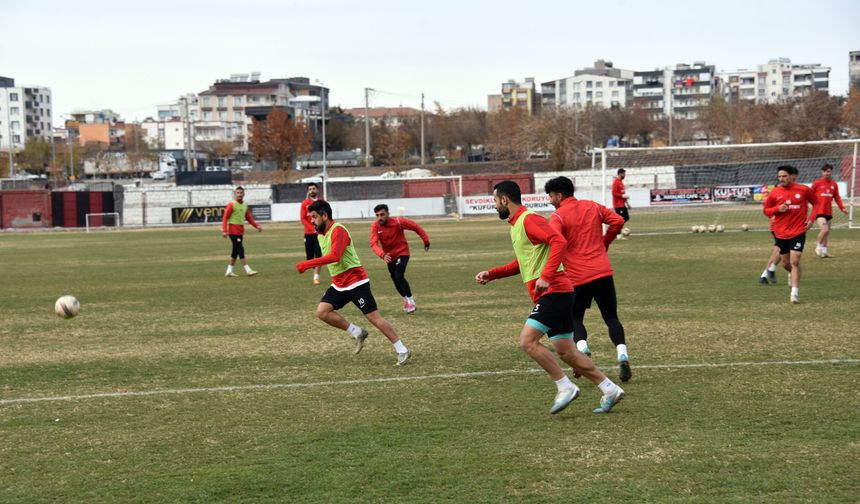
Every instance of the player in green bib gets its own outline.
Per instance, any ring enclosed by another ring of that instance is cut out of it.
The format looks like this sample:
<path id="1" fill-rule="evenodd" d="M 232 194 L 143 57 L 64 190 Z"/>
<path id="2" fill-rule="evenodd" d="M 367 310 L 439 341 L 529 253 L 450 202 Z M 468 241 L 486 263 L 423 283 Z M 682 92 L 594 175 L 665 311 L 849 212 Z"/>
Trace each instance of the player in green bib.
<path id="1" fill-rule="evenodd" d="M 392 344 L 397 355 L 396 365 L 401 366 L 409 360 L 411 355 L 389 322 L 381 316 L 370 288 L 370 281 L 355 250 L 349 231 L 341 224 L 333 220 L 331 206 L 323 200 L 317 200 L 308 207 L 308 212 L 314 224 L 322 253 L 322 257 L 300 262 L 295 266 L 299 273 L 315 267 L 326 265 L 333 282 L 321 299 L 316 312 L 318 318 L 332 326 L 350 333 L 355 341 L 355 353 L 360 353 L 369 334 L 366 330 L 347 321 L 338 311 L 351 301 L 365 316 Z"/>
<path id="2" fill-rule="evenodd" d="M 232 249 L 225 276 L 228 277 L 237 277 L 233 270 L 237 258 L 240 260 L 248 276 L 254 276 L 258 273 L 250 267 L 245 257 L 244 240 L 244 224 L 246 220 L 251 225 L 261 232 L 262 228 L 254 219 L 244 199 L 244 188 L 240 186 L 234 190 L 234 200 L 229 203 L 226 207 L 223 215 L 222 226 L 222 235 L 225 239 L 230 238 L 232 245 Z"/>

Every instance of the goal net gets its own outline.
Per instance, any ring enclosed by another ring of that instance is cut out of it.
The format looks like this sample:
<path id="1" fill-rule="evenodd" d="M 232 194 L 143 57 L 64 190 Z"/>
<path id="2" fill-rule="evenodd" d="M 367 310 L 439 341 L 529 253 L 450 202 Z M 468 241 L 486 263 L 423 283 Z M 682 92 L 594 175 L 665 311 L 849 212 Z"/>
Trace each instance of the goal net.
<path id="1" fill-rule="evenodd" d="M 768 194 L 777 184 L 777 167 L 790 164 L 799 170 L 798 182 L 807 185 L 821 177 L 821 168 L 826 164 L 833 166 L 833 177 L 849 215 L 844 214 L 833 204 L 833 227 L 854 227 L 854 198 L 857 187 L 858 140 L 812 142 L 653 148 L 632 148 L 598 149 L 598 161 L 594 176 L 577 177 L 577 192 L 592 195 L 607 206 L 612 207 L 611 185 L 619 169 L 626 169 L 624 183 L 629 203 L 630 220 L 627 225 L 634 234 L 648 234 L 690 232 L 695 227 L 724 227 L 726 231 L 740 230 L 745 227 L 751 230 L 769 230 L 769 222 L 762 212 L 762 205 Z"/>
<path id="2" fill-rule="evenodd" d="M 121 225 L 120 217 L 118 212 L 110 212 L 108 213 L 88 213 L 85 215 L 86 223 L 86 231 L 88 232 L 94 229 L 118 229 Z"/>

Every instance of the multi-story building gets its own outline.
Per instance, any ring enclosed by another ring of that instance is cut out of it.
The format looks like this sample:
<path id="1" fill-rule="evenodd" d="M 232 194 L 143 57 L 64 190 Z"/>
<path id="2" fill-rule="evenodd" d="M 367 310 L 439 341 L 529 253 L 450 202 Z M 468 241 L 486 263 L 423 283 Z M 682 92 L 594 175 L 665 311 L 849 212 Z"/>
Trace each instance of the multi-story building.
<path id="1" fill-rule="evenodd" d="M 748 101 L 759 103 L 774 103 L 808 94 L 813 91 L 829 92 L 829 78 L 830 68 L 818 64 L 792 65 L 789 58 L 779 58 L 771 60 L 766 64 L 758 65 L 755 70 L 742 69 L 732 72 L 721 72 L 719 76 L 722 94 L 731 102 Z"/>
<path id="2" fill-rule="evenodd" d="M 502 110 L 523 109 L 530 115 L 539 113 L 540 102 L 536 88 L 534 78 L 525 78 L 524 82 L 517 82 L 513 78 L 501 84 L 502 106 Z"/>
<path id="3" fill-rule="evenodd" d="M 374 107 L 366 109 L 361 107 L 342 110 L 345 114 L 350 115 L 356 120 L 364 120 L 366 110 L 368 121 L 375 126 L 384 120 L 388 126 L 399 127 L 406 119 L 413 118 L 419 118 L 421 114 L 421 110 L 409 107 Z"/>
<path id="4" fill-rule="evenodd" d="M 632 96 L 632 86 L 634 74 L 632 70 L 616 69 L 611 61 L 597 60 L 593 67 L 576 70 L 573 76 L 542 83 L 541 88 L 541 107 L 572 107 L 576 109 L 582 109 L 589 105 L 606 108 L 619 107 L 625 107 Z"/>
<path id="5" fill-rule="evenodd" d="M 16 86 L 13 78 L 0 77 L 0 149 L 5 150 L 23 148 L 28 138 L 40 138 L 48 140 L 52 137 L 52 114 L 51 91 L 48 87 L 30 85 Z"/>
<path id="6" fill-rule="evenodd" d="M 207 90 L 198 94 L 197 109 L 197 119 L 193 122 L 194 142 L 232 141 L 238 151 L 248 151 L 249 131 L 253 118 L 263 119 L 275 107 L 286 109 L 291 116 L 311 121 L 316 130 L 316 120 L 321 117 L 321 94 L 326 97 L 326 111 L 328 107 L 328 89 L 320 85 L 311 84 L 309 79 L 304 77 L 277 79 L 261 82 L 259 73 L 250 74 L 233 74 L 229 79 L 219 80 Z M 296 99 L 295 98 L 317 96 L 317 101 Z"/>
<path id="7" fill-rule="evenodd" d="M 89 110 L 75 111 L 67 115 L 65 123 L 68 138 L 83 145 L 90 143 L 100 143 L 108 146 L 117 144 L 121 142 L 126 130 L 126 125 L 118 114 L 109 109 Z"/>
<path id="8" fill-rule="evenodd" d="M 149 117 L 140 124 L 145 133 L 145 137 L 152 147 L 157 147 L 162 150 L 179 151 L 184 150 L 187 142 L 187 123 L 180 118 L 176 117 L 164 120 L 156 120 Z"/>
<path id="9" fill-rule="evenodd" d="M 711 98 L 717 90 L 718 79 L 715 75 L 715 67 L 701 62 L 690 64 L 679 64 L 674 67 L 667 67 L 650 71 L 635 71 L 633 80 L 632 102 L 648 111 L 653 118 L 660 119 L 670 116 L 677 118 L 695 119 L 704 107 L 710 103 Z"/>
<path id="10" fill-rule="evenodd" d="M 855 88 L 860 89 L 860 51 L 849 51 L 849 84 L 850 88 Z"/>

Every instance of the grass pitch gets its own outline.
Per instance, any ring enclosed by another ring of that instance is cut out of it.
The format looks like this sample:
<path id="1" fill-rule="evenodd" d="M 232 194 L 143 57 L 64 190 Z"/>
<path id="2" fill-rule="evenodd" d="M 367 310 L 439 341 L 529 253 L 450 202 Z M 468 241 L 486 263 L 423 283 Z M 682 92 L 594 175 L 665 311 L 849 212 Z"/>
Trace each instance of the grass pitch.
<path id="1" fill-rule="evenodd" d="M 369 223 L 348 223 L 380 307 L 414 353 L 413 363 L 397 369 L 391 345 L 375 330 L 365 350 L 355 357 L 349 337 L 315 319 L 314 309 L 325 287 L 311 285 L 311 273 L 299 276 L 292 267 L 304 254 L 298 225 L 267 226 L 264 233 L 249 233 L 246 250 L 258 277 L 223 278 L 229 245 L 214 228 L 83 233 L 7 234 L 0 236 L 0 260 L 5 267 L 0 305 L 0 502 L 855 502 L 860 492 L 860 401 L 858 397 L 860 233 L 834 230 L 830 247 L 836 258 L 825 261 L 814 257 L 814 233 L 809 233 L 800 306 L 790 306 L 784 271 L 775 287 L 756 284 L 772 244 L 767 233 L 649 236 L 634 235 L 610 248 L 634 372 L 625 400 L 610 415 L 592 415 L 600 393 L 581 378 L 582 396 L 559 416 L 547 415 L 555 387 L 517 347 L 516 336 L 531 306 L 524 288 L 516 277 L 476 286 L 474 273 L 512 259 L 507 225 L 495 219 L 424 222 L 433 246 L 426 255 L 416 243 L 407 273 L 420 309 L 407 317 L 382 262 L 368 250 Z M 586 319 L 596 363 L 615 379 L 614 352 L 595 306 Z M 73 320 L 53 316 L 53 300 L 67 292 L 80 298 L 83 312 Z M 106 396 L 27 402 L 18 399 L 105 394 Z M 342 311 L 351 321 L 364 322 L 357 309 L 349 305 Z"/>

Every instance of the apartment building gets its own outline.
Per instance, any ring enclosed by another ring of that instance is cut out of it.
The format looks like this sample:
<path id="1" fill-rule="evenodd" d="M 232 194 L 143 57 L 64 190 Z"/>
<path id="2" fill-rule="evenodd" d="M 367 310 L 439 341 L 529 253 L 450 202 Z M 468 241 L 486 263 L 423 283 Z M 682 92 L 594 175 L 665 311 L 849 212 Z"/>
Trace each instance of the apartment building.
<path id="1" fill-rule="evenodd" d="M 765 64 L 758 65 L 755 70 L 741 69 L 730 72 L 720 72 L 719 77 L 721 85 L 721 92 L 729 102 L 749 101 L 756 103 L 774 103 L 806 95 L 813 91 L 829 92 L 829 81 L 830 67 L 825 67 L 819 64 L 792 65 L 790 58 L 776 58 Z"/>
<path id="2" fill-rule="evenodd" d="M 539 113 L 540 107 L 540 99 L 536 87 L 534 78 L 529 77 L 518 83 L 515 79 L 511 79 L 501 84 L 502 110 L 522 109 L 526 111 L 530 116 Z"/>
<path id="3" fill-rule="evenodd" d="M 849 84 L 850 88 L 856 88 L 860 89 L 860 51 L 849 51 Z"/>
<path id="4" fill-rule="evenodd" d="M 28 138 L 41 138 L 49 141 L 52 135 L 52 114 L 51 91 L 48 87 L 32 85 L 22 85 L 16 86 L 14 78 L 0 77 L 0 149 L 5 150 L 23 148 Z"/>
<path id="5" fill-rule="evenodd" d="M 546 108 L 559 107 L 571 107 L 575 109 L 581 109 L 590 105 L 604 108 L 625 107 L 632 96 L 633 71 L 615 68 L 611 61 L 597 60 L 592 67 L 576 70 L 573 76 L 541 83 L 541 106 Z"/>
<path id="6" fill-rule="evenodd" d="M 633 79 L 632 103 L 647 110 L 654 119 L 662 119 L 671 115 L 676 118 L 695 119 L 704 107 L 708 105 L 713 95 L 717 92 L 719 80 L 715 74 L 715 67 L 702 62 L 695 62 L 691 64 L 679 64 L 674 67 L 668 67 L 647 71 L 635 71 Z"/>

